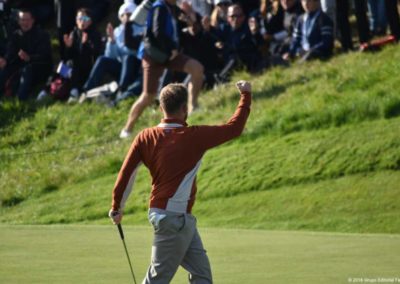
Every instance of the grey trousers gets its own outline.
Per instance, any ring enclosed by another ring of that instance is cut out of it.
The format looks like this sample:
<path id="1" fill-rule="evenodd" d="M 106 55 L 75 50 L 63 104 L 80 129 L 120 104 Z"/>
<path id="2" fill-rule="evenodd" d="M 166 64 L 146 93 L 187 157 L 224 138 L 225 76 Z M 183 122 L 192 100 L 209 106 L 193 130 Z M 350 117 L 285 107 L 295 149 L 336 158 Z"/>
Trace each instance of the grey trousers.
<path id="1" fill-rule="evenodd" d="M 149 267 L 145 278 L 142 283 L 145 284 L 166 284 L 170 283 L 177 270 L 180 265 L 189 272 L 189 283 L 196 284 L 212 284 L 212 275 L 209 261 L 196 226 L 196 219 L 192 214 L 176 213 L 157 209 L 157 212 L 150 211 L 149 220 L 154 228 L 154 239 L 152 248 L 151 263 Z"/>

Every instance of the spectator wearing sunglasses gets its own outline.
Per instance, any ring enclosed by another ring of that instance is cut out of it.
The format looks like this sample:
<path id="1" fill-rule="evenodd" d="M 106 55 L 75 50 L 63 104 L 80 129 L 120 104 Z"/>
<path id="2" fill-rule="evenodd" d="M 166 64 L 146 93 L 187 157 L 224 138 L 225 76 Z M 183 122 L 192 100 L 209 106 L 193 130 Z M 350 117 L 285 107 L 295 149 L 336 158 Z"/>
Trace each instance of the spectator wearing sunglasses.
<path id="1" fill-rule="evenodd" d="M 73 31 L 69 34 L 65 34 L 63 38 L 66 48 L 65 52 L 66 52 L 65 58 L 68 60 L 72 60 L 73 66 L 71 81 L 72 88 L 70 94 L 69 103 L 77 102 L 81 89 L 88 78 L 93 65 L 100 54 L 101 50 L 101 34 L 95 30 L 92 21 L 90 10 L 82 8 L 77 11 L 76 20 L 76 25 Z"/>
<path id="2" fill-rule="evenodd" d="M 137 57 L 137 51 L 143 37 L 144 27 L 129 21 L 129 18 L 136 8 L 136 5 L 132 3 L 125 3 L 119 7 L 118 15 L 120 20 L 120 25 L 115 28 L 109 22 L 106 29 L 107 41 L 104 55 L 99 56 L 92 70 L 88 79 L 83 88 L 85 92 L 96 87 L 100 86 L 103 82 L 105 75 L 109 75 L 118 81 L 118 89 L 110 96 L 116 96 L 115 103 L 132 95 L 139 95 L 142 88 L 141 62 Z M 80 102 L 84 100 L 85 96 L 83 96 Z"/>
<path id="3" fill-rule="evenodd" d="M 257 44 L 250 30 L 243 10 L 241 6 L 237 4 L 234 4 L 228 7 L 228 15 L 227 17 L 229 25 L 229 30 L 223 35 L 222 42 L 218 43 L 217 46 L 223 48 L 225 55 L 225 66 L 220 73 L 216 75 L 216 81 L 221 83 L 229 80 L 230 74 L 232 70 L 244 67 L 248 72 L 256 72 L 261 71 L 262 67 L 263 59 L 260 52 L 259 52 Z"/>

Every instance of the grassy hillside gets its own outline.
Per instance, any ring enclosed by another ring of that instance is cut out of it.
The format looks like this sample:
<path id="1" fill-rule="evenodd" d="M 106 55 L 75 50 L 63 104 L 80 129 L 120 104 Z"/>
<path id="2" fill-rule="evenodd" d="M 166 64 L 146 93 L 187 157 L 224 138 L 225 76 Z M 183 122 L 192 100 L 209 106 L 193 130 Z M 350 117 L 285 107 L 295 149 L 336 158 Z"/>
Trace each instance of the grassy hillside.
<path id="1" fill-rule="evenodd" d="M 325 231 L 400 233 L 400 206 L 398 202 L 400 195 L 400 81 L 396 78 L 400 71 L 400 48 L 394 45 L 377 54 L 353 54 L 337 57 L 328 62 L 314 62 L 285 69 L 274 69 L 261 76 L 251 78 L 246 74 L 237 74 L 236 79 L 249 79 L 253 82 L 254 96 L 252 112 L 244 135 L 232 142 L 211 151 L 206 155 L 198 176 L 199 186 L 198 201 L 193 209 L 202 225 L 249 228 L 318 230 Z M 110 203 L 112 186 L 130 142 L 117 140 L 118 133 L 126 118 L 131 102 L 126 102 L 112 110 L 99 105 L 69 106 L 61 104 L 37 106 L 28 106 L 5 101 L 0 107 L 0 222 L 32 224 L 65 223 L 105 223 Z M 238 97 L 232 83 L 201 95 L 202 110 L 188 119 L 190 124 L 220 123 L 226 120 L 234 110 Z M 146 223 L 147 200 L 150 188 L 148 171 L 142 167 L 133 193 L 126 208 L 126 218 L 131 224 Z M 137 126 L 138 130 L 157 123 L 161 117 L 154 107 L 146 111 Z"/>

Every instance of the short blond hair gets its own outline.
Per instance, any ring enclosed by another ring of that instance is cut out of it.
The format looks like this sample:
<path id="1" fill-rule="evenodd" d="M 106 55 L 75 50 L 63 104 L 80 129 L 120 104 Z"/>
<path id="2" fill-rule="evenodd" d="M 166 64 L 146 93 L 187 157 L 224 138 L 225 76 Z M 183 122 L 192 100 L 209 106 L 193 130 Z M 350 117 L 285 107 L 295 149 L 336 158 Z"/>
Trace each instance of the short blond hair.
<path id="1" fill-rule="evenodd" d="M 182 105 L 187 104 L 188 100 L 188 91 L 186 87 L 182 84 L 172 83 L 173 84 L 169 84 L 162 89 L 160 95 L 160 104 L 164 111 L 169 114 L 173 114 L 177 112 L 181 107 Z"/>

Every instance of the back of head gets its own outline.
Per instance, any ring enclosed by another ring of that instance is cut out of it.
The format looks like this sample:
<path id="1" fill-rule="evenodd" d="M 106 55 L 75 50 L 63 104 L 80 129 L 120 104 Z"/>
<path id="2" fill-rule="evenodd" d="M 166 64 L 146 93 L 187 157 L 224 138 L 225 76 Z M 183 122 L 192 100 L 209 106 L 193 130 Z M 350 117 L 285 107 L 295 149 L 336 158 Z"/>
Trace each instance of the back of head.
<path id="1" fill-rule="evenodd" d="M 182 84 L 178 84 L 174 83 L 166 86 L 161 90 L 160 97 L 160 104 L 163 110 L 168 114 L 174 114 L 178 112 L 183 105 L 187 105 L 188 99 L 188 93 L 187 88 Z"/>

